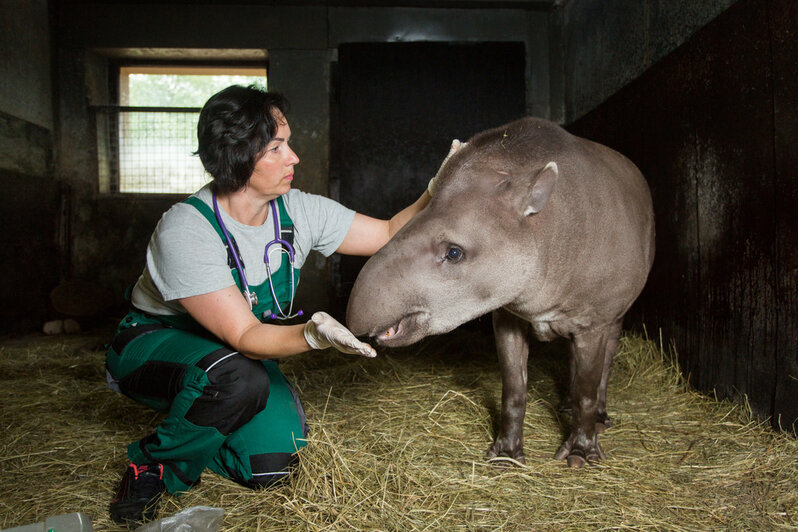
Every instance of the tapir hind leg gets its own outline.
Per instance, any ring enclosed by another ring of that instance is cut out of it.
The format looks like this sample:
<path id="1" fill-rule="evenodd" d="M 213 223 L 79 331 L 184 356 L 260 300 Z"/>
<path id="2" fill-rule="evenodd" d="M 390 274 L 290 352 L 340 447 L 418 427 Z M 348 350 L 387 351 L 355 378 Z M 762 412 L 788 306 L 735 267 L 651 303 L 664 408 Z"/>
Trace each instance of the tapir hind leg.
<path id="1" fill-rule="evenodd" d="M 570 467 L 582 467 L 587 461 L 596 461 L 605 457 L 598 440 L 598 434 L 596 427 L 599 417 L 600 402 L 606 402 L 606 388 L 601 386 L 605 372 L 607 348 L 616 342 L 620 331 L 615 323 L 605 327 L 576 335 L 572 338 L 571 353 L 573 368 L 570 390 L 570 401 L 574 411 L 571 433 L 555 455 L 557 459 L 566 459 Z M 607 379 L 610 373 L 606 372 Z"/>
<path id="2" fill-rule="evenodd" d="M 617 329 L 617 331 L 608 331 L 608 340 L 604 352 L 604 359 L 601 380 L 598 393 L 598 403 L 597 410 L 596 431 L 600 434 L 612 425 L 606 410 L 606 393 L 613 359 L 618 346 L 622 323 L 622 319 L 610 326 Z M 571 397 L 567 396 L 558 407 L 559 411 L 569 415 L 573 415 L 573 409 Z M 575 357 L 571 357 L 569 364 L 569 383 L 574 383 L 575 367 L 576 362 Z"/>
<path id="3" fill-rule="evenodd" d="M 492 312 L 493 324 L 500 368 L 502 377 L 502 403 L 500 429 L 493 444 L 487 450 L 485 455 L 488 459 L 506 455 L 524 464 L 525 460 L 523 450 L 523 422 L 525 414 L 527 391 L 527 364 L 529 348 L 528 325 L 529 323 L 502 309 Z"/>
<path id="4" fill-rule="evenodd" d="M 610 326 L 604 352 L 604 363 L 598 397 L 597 416 L 596 429 L 599 434 L 603 433 L 607 428 L 611 427 L 611 423 L 606 410 L 606 395 L 612 362 L 617 349 L 622 328 L 622 318 Z"/>

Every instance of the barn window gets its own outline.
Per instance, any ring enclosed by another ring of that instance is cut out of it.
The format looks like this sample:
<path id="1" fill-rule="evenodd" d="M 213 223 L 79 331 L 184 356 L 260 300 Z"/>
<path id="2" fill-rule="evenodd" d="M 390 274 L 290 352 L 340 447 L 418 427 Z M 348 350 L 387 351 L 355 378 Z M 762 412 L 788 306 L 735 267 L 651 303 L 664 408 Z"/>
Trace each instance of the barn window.
<path id="1" fill-rule="evenodd" d="M 233 84 L 266 86 L 266 69 L 262 67 L 221 67 L 145 65 L 119 67 L 118 99 L 119 105 L 99 107 L 97 114 L 97 130 L 100 192 L 139 193 L 191 193 L 209 181 L 198 157 L 191 154 L 197 149 L 196 128 L 200 110 L 207 99 L 219 90 Z"/>

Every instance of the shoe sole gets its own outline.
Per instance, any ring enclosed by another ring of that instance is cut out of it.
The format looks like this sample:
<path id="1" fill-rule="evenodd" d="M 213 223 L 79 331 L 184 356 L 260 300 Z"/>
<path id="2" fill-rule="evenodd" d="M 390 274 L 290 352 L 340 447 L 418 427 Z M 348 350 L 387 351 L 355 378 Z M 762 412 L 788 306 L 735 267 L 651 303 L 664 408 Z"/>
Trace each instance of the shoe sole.
<path id="1" fill-rule="evenodd" d="M 130 525 L 139 525 L 152 520 L 156 512 L 161 496 L 142 509 L 140 504 L 134 502 L 126 503 L 111 503 L 110 515 L 114 523 Z"/>

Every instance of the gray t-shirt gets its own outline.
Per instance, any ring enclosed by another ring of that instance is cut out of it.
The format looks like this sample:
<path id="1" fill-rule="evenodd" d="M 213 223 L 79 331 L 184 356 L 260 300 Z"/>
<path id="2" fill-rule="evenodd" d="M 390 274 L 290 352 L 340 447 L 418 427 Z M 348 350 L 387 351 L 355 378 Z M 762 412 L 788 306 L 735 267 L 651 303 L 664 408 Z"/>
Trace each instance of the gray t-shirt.
<path id="1" fill-rule="evenodd" d="M 132 303 L 136 308 L 153 314 L 164 315 L 186 314 L 186 309 L 176 300 L 183 298 L 212 292 L 235 285 L 227 259 L 227 252 L 222 240 L 209 221 L 192 205 L 182 202 L 172 206 L 161 218 L 149 242 L 146 257 L 146 265 L 132 292 Z M 283 198 L 288 213 L 294 224 L 295 267 L 300 269 L 312 249 L 328 257 L 341 245 L 352 223 L 355 212 L 328 198 L 291 189 Z M 263 257 L 265 244 L 275 238 L 271 211 L 262 226 L 248 226 L 233 219 L 219 206 L 222 219 L 229 233 L 235 238 L 243 260 L 247 280 L 250 286 L 258 286 L 266 280 L 266 271 Z M 193 194 L 212 208 L 212 195 L 208 185 Z M 273 274 L 280 268 L 282 254 L 274 252 L 270 257 L 270 267 Z"/>

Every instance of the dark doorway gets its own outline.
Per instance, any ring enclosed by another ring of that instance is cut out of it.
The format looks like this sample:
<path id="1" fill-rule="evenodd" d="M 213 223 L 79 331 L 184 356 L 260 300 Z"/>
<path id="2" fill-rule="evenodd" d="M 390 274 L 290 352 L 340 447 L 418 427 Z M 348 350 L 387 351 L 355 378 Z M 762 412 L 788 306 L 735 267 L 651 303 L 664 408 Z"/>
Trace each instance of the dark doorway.
<path id="1" fill-rule="evenodd" d="M 447 153 L 452 139 L 466 140 L 475 133 L 519 118 L 525 114 L 525 49 L 523 43 L 457 43 L 362 43 L 342 44 L 338 50 L 338 62 L 333 67 L 331 119 L 331 194 L 343 204 L 367 215 L 387 219 L 419 197 Z M 336 312 L 341 313 L 355 279 L 366 259 L 340 256 L 333 261 L 333 281 L 336 291 Z"/>

